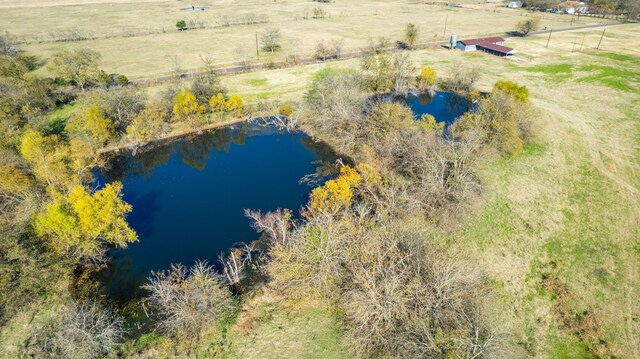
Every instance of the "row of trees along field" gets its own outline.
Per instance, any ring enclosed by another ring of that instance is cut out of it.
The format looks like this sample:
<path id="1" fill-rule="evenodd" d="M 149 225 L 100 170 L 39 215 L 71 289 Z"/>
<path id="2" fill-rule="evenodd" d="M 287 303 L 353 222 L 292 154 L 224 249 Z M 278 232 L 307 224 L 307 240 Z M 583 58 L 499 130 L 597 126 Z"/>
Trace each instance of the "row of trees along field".
<path id="1" fill-rule="evenodd" d="M 130 315 L 132 308 L 111 309 L 90 272 L 107 261 L 104 254 L 107 247 L 124 247 L 138 238 L 125 220 L 132 207 L 121 200 L 121 185 L 115 182 L 100 189 L 93 189 L 91 170 L 104 164 L 98 150 L 110 145 L 148 141 L 180 128 L 195 128 L 228 116 L 244 116 L 244 104 L 238 96 L 228 96 L 212 73 L 199 76 L 187 87 L 172 87 L 157 99 L 147 99 L 143 92 L 131 86 L 90 87 L 99 81 L 98 56 L 88 51 L 59 53 L 46 64 L 58 79 L 41 78 L 31 73 L 45 62 L 24 54 L 6 36 L 0 60 L 0 121 L 2 128 L 0 159 L 0 258 L 0 302 L 3 327 L 19 312 L 43 309 L 43 298 L 62 298 L 44 325 L 32 331 L 21 349 L 21 355 L 76 357 L 128 356 L 146 350 L 134 344 L 152 335 L 159 339 L 148 345 L 167 356 L 189 353 L 223 325 L 232 325 L 238 317 L 244 296 L 270 291 L 278 293 L 283 305 L 297 305 L 313 298 L 334 307 L 343 326 L 345 343 L 356 357 L 484 357 L 515 349 L 486 319 L 485 310 L 492 297 L 481 273 L 458 255 L 432 242 L 421 226 L 445 227 L 464 215 L 481 190 L 476 164 L 491 157 L 518 155 L 526 138 L 526 118 L 530 114 L 527 89 L 512 82 L 498 82 L 491 93 L 482 94 L 474 88 L 480 71 L 457 64 L 448 78 L 439 79 L 433 68 L 415 69 L 406 54 L 390 55 L 373 51 L 363 59 L 360 70 L 324 70 L 317 74 L 301 106 L 281 105 L 272 121 L 279 125 L 301 129 L 353 158 L 353 164 L 341 167 L 339 176 L 314 189 L 299 221 L 287 209 L 268 213 L 245 211 L 262 238 L 257 242 L 233 249 L 221 258 L 222 274 L 202 262 L 188 268 L 176 263 L 171 271 L 152 274 L 145 287 L 151 295 L 144 299 L 144 319 Z M 468 97 L 476 107 L 446 129 L 430 115 L 415 119 L 409 108 L 393 99 L 415 87 L 428 92 L 440 87 Z M 208 354 L 224 355 L 224 335 L 208 345 Z M 60 90 L 60 84 L 70 84 L 84 90 L 75 96 Z M 72 103 L 69 119 L 54 116 Z"/>

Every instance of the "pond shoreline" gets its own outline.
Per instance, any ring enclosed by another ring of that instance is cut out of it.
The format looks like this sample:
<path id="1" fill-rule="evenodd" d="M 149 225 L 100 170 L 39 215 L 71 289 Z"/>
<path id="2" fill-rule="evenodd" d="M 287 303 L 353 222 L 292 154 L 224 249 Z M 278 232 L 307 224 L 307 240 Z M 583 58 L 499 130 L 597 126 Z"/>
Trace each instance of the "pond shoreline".
<path id="1" fill-rule="evenodd" d="M 201 132 L 245 122 L 251 121 L 255 117 L 248 117 L 244 118 L 235 118 L 231 120 L 213 123 L 192 129 L 186 129 L 175 132 L 173 131 L 147 142 L 139 143 L 141 142 L 123 144 L 102 148 L 96 152 L 100 155 L 123 152 L 139 148 L 143 148 L 151 144 L 179 138 L 189 135 L 201 133 Z"/>

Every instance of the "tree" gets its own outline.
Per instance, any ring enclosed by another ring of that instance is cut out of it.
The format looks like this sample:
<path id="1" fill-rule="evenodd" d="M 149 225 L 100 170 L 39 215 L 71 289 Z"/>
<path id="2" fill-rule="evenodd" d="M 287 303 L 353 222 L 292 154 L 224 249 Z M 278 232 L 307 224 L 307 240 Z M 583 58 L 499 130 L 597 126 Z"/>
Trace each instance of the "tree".
<path id="1" fill-rule="evenodd" d="M 126 75 L 122 74 L 121 74 L 116 77 L 116 84 L 120 86 L 125 86 L 129 84 L 130 82 Z"/>
<path id="2" fill-rule="evenodd" d="M 343 40 L 338 40 L 334 39 L 328 44 L 325 43 L 325 41 L 319 41 L 316 46 L 315 58 L 319 59 L 323 61 L 329 58 L 336 58 L 341 54 L 343 44 Z"/>
<path id="3" fill-rule="evenodd" d="M 315 75 L 309 92 L 306 97 L 309 116 L 303 117 L 304 125 L 315 136 L 320 136 L 331 141 L 332 145 L 340 150 L 346 150 L 354 144 L 356 131 L 363 117 L 363 113 L 368 95 L 365 91 L 365 80 L 361 74 L 354 71 L 327 68 Z"/>
<path id="4" fill-rule="evenodd" d="M 73 304 L 63 315 L 57 331 L 53 339 L 53 349 L 68 358 L 98 358 L 111 356 L 116 354 L 116 349 L 123 341 L 125 334 L 125 324 L 115 313 L 100 307 L 95 301 L 81 304 Z"/>
<path id="5" fill-rule="evenodd" d="M 345 166 L 340 169 L 340 176 L 336 179 L 327 181 L 324 186 L 316 188 L 311 192 L 310 199 L 307 212 L 311 214 L 320 213 L 334 213 L 344 207 L 349 207 L 354 196 L 353 189 L 361 182 L 362 178 L 358 172 L 353 167 Z"/>
<path id="6" fill-rule="evenodd" d="M 180 32 L 181 31 L 186 30 L 187 28 L 186 22 L 183 20 L 179 20 L 178 22 L 177 20 L 176 26 Z"/>
<path id="7" fill-rule="evenodd" d="M 205 73 L 196 75 L 192 83 L 190 88 L 192 93 L 196 96 L 197 101 L 202 104 L 206 104 L 210 100 L 212 96 L 216 95 L 219 93 L 225 95 L 227 91 L 221 84 L 218 76 L 213 72 L 213 71 L 209 71 Z"/>
<path id="8" fill-rule="evenodd" d="M 289 117 L 293 115 L 294 113 L 293 107 L 290 104 L 286 103 L 282 103 L 278 108 L 278 114 L 281 116 L 285 117 Z"/>
<path id="9" fill-rule="evenodd" d="M 242 116 L 244 112 L 244 108 L 243 101 L 241 97 L 237 95 L 233 95 L 227 100 L 226 105 L 226 111 L 228 111 L 232 113 L 237 117 L 238 117 Z"/>
<path id="10" fill-rule="evenodd" d="M 436 122 L 435 117 L 429 114 L 423 114 L 417 122 L 422 129 L 424 130 L 427 135 L 434 136 L 441 136 L 444 134 L 444 130 L 445 122 Z"/>
<path id="11" fill-rule="evenodd" d="M 209 101 L 210 108 L 212 112 L 217 113 L 221 113 L 225 112 L 227 107 L 226 105 L 226 101 L 225 97 L 223 93 L 219 93 L 216 95 L 211 97 Z"/>
<path id="12" fill-rule="evenodd" d="M 530 32 L 538 30 L 540 27 L 541 22 L 541 18 L 538 16 L 533 16 L 535 17 L 530 17 L 517 23 L 516 28 L 517 31 L 523 36 L 527 36 Z"/>
<path id="13" fill-rule="evenodd" d="M 83 90 L 86 85 L 92 81 L 99 81 L 101 72 L 98 66 L 101 58 L 100 54 L 92 50 L 86 49 L 78 49 L 76 50 L 64 50 L 53 55 L 50 62 L 50 69 L 53 74 L 71 83 L 75 84 Z"/>
<path id="14" fill-rule="evenodd" d="M 281 48 L 281 41 L 282 35 L 281 37 L 280 29 L 276 28 L 269 28 L 264 30 L 261 37 L 262 43 L 262 47 L 265 51 L 269 51 L 273 54 Z"/>
<path id="15" fill-rule="evenodd" d="M 180 264 L 173 264 L 170 271 L 152 272 L 148 283 L 142 287 L 151 293 L 145 300 L 155 312 L 157 327 L 163 333 L 174 335 L 186 339 L 193 338 L 194 334 L 198 339 L 207 328 L 212 326 L 229 312 L 232 307 L 230 292 L 219 283 L 218 276 L 213 267 L 203 262 L 198 261 L 188 269 Z"/>
<path id="16" fill-rule="evenodd" d="M 472 92 L 475 84 L 480 77 L 480 73 L 479 68 L 472 66 L 467 66 L 461 63 L 455 63 L 451 72 L 451 76 L 443 81 L 443 84 L 446 89 L 453 92 L 466 95 Z"/>
<path id="17" fill-rule="evenodd" d="M 375 93 L 383 93 L 391 91 L 393 88 L 394 77 L 393 70 L 393 60 L 389 55 L 384 53 L 377 55 L 371 53 L 362 59 L 361 67 L 364 71 L 366 78 L 367 87 Z"/>
<path id="18" fill-rule="evenodd" d="M 114 137 L 114 130 L 112 121 L 106 118 L 97 106 L 91 106 L 73 114 L 66 126 L 66 130 L 71 138 L 86 143 L 95 149 L 101 148 Z"/>
<path id="19" fill-rule="evenodd" d="M 114 88 L 98 89 L 87 93 L 79 99 L 80 104 L 86 107 L 97 107 L 106 118 L 112 120 L 113 130 L 117 133 L 123 133 L 133 118 L 144 108 L 146 100 L 146 94 L 135 87 L 130 87 L 124 88 L 116 87 Z"/>
<path id="20" fill-rule="evenodd" d="M 167 130 L 166 113 L 155 107 L 151 107 L 143 110 L 136 116 L 127 128 L 126 131 L 128 137 L 139 143 L 147 143 L 157 138 Z"/>
<path id="21" fill-rule="evenodd" d="M 4 33 L 6 34 L 0 35 L 0 55 L 12 57 L 16 55 L 20 52 L 20 48 L 17 44 L 14 38 L 8 33 Z"/>
<path id="22" fill-rule="evenodd" d="M 313 18 L 316 19 L 320 19 L 325 18 L 326 14 L 326 10 L 323 8 L 319 6 L 313 8 Z"/>
<path id="23" fill-rule="evenodd" d="M 129 226 L 125 219 L 126 215 L 131 211 L 132 207 L 121 199 L 122 184 L 116 181 L 91 194 L 82 186 L 75 186 L 65 198 L 59 198 L 47 205 L 45 211 L 37 216 L 35 224 L 36 232 L 39 236 L 43 237 L 54 250 L 59 253 L 66 253 L 80 257 L 99 258 L 103 253 L 104 245 L 108 244 L 120 247 L 126 247 L 129 243 L 137 241 L 137 234 Z"/>
<path id="24" fill-rule="evenodd" d="M 80 181 L 77 174 L 71 169 L 71 155 L 69 146 L 65 145 L 58 135 L 45 136 L 38 132 L 33 130 L 28 130 L 23 134 L 20 146 L 20 153 L 32 166 L 33 171 L 37 178 L 48 183 L 50 191 L 54 193 L 61 189 L 71 185 L 78 184 Z"/>
<path id="25" fill-rule="evenodd" d="M 529 113 L 527 104 L 517 99 L 517 95 L 501 91 L 505 84 L 497 86 L 490 96 L 479 101 L 476 111 L 467 113 L 458 119 L 451 127 L 451 132 L 457 139 L 466 139 L 470 136 L 480 136 L 483 143 L 491 145 L 505 156 L 511 156 L 519 154 L 523 148 L 522 128 L 528 117 Z"/>
<path id="26" fill-rule="evenodd" d="M 528 102 L 529 98 L 529 94 L 528 90 L 526 86 L 520 86 L 516 83 L 511 81 L 506 81 L 500 80 L 495 83 L 492 92 L 493 93 L 501 92 L 514 97 L 517 100 L 524 103 Z"/>
<path id="27" fill-rule="evenodd" d="M 199 103 L 193 93 L 187 89 L 184 89 L 176 95 L 174 100 L 173 111 L 174 117 L 176 121 L 184 122 L 193 127 L 196 127 L 204 123 L 205 119 L 204 112 L 205 114 L 205 107 Z"/>
<path id="28" fill-rule="evenodd" d="M 413 47 L 414 45 L 417 41 L 419 33 L 419 31 L 416 25 L 412 23 L 410 23 L 406 26 L 405 31 L 405 40 L 409 47 Z"/>
<path id="29" fill-rule="evenodd" d="M 402 96 L 407 96 L 409 89 L 414 82 L 414 78 L 415 68 L 408 54 L 398 54 L 393 57 L 393 91 L 395 95 Z"/>
<path id="30" fill-rule="evenodd" d="M 429 67 L 424 67 L 420 74 L 417 78 L 417 82 L 418 88 L 424 91 L 428 91 L 432 92 L 432 90 L 435 86 L 437 81 L 437 76 L 436 72 L 433 68 Z"/>

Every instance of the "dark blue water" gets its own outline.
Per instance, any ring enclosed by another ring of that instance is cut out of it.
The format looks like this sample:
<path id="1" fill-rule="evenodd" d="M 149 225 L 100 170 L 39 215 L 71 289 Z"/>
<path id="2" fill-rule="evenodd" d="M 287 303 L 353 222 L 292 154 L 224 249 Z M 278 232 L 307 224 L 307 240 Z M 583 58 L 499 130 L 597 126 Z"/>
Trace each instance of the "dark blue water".
<path id="1" fill-rule="evenodd" d="M 312 187 L 299 181 L 304 175 L 319 173 L 321 178 L 330 176 L 337 156 L 327 145 L 315 142 L 302 133 L 288 133 L 252 124 L 222 129 L 167 144 L 137 155 L 125 154 L 112 161 L 110 169 L 99 176 L 99 185 L 119 179 L 123 184 L 123 199 L 134 207 L 127 219 L 131 227 L 138 233 L 139 241 L 130 245 L 127 249 L 111 250 L 109 266 L 99 274 L 109 298 L 123 304 L 143 294 L 140 288 L 152 271 L 168 269 L 172 263 L 192 264 L 199 259 L 216 265 L 220 253 L 225 253 L 236 244 L 256 240 L 259 236 L 250 228 L 250 222 L 244 215 L 244 208 L 269 211 L 284 207 L 296 212 L 307 200 Z M 438 93 L 434 96 L 412 96 L 405 100 L 417 117 L 429 112 L 438 121 L 450 124 L 467 110 L 467 103 L 464 98 L 448 93 Z"/>
<path id="2" fill-rule="evenodd" d="M 437 122 L 445 122 L 447 126 L 453 123 L 454 121 L 468 110 L 469 106 L 466 98 L 452 93 L 444 92 L 437 92 L 433 97 L 426 94 L 422 94 L 418 96 L 410 96 L 405 100 L 407 104 L 418 118 L 424 114 L 432 114 Z"/>
<path id="3" fill-rule="evenodd" d="M 123 302 L 140 295 L 139 286 L 144 283 L 151 270 L 168 269 L 171 263 L 191 264 L 198 259 L 216 263 L 219 254 L 225 252 L 238 242 L 248 242 L 259 238 L 242 212 L 245 208 L 269 211 L 286 207 L 296 212 L 307 201 L 311 186 L 299 182 L 303 176 L 319 172 L 326 176 L 330 164 L 335 162 L 336 156 L 326 145 L 316 143 L 303 133 L 284 133 L 273 129 L 247 124 L 239 128 L 227 128 L 165 145 L 141 154 L 120 156 L 104 176 L 101 181 L 121 180 L 123 184 L 123 199 L 134 207 L 127 219 L 131 227 L 138 233 L 139 241 L 122 250 L 112 250 L 110 266 L 101 274 L 108 295 L 113 299 Z"/>

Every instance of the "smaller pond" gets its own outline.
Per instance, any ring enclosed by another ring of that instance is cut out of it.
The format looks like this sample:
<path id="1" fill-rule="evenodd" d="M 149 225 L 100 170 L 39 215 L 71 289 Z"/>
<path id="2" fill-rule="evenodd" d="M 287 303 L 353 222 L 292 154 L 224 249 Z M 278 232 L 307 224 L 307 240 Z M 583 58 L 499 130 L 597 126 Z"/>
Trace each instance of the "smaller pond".
<path id="1" fill-rule="evenodd" d="M 427 94 L 411 95 L 404 100 L 418 118 L 425 114 L 429 114 L 435 117 L 436 122 L 445 122 L 446 126 L 450 125 L 459 117 L 469 110 L 469 104 L 466 98 L 449 92 L 437 92 L 433 97 Z"/>

